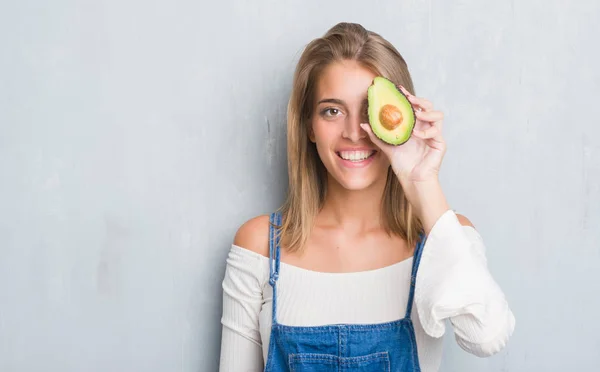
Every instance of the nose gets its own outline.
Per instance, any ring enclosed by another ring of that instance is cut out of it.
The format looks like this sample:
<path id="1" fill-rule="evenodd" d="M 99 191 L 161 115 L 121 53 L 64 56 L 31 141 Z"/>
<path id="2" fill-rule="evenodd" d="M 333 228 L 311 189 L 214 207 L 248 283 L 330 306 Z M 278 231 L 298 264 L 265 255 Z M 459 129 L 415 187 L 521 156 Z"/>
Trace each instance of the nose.
<path id="1" fill-rule="evenodd" d="M 365 122 L 363 117 L 359 114 L 352 115 L 348 115 L 345 120 L 343 132 L 342 134 L 343 138 L 348 139 L 353 142 L 358 142 L 368 136 L 366 132 L 360 127 L 360 124 Z"/>

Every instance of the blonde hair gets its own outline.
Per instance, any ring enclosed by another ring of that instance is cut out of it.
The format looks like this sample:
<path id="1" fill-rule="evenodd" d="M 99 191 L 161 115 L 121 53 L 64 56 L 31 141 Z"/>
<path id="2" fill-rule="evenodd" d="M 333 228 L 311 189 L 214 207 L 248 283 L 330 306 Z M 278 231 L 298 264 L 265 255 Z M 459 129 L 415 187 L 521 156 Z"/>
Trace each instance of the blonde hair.
<path id="1" fill-rule="evenodd" d="M 292 90 L 287 109 L 287 142 L 289 187 L 286 200 L 279 210 L 284 218 L 280 230 L 282 247 L 291 252 L 302 250 L 311 232 L 315 217 L 322 207 L 325 199 L 327 174 L 314 145 L 309 139 L 310 121 L 313 111 L 316 82 L 324 68 L 331 63 L 343 60 L 354 60 L 377 75 L 385 77 L 398 85 L 402 85 L 414 95 L 413 83 L 405 61 L 393 45 L 379 35 L 353 23 L 339 23 L 326 32 L 323 37 L 315 39 L 307 45 L 300 58 L 295 71 Z M 390 167 L 387 173 L 387 178 L 382 200 L 382 218 L 385 230 L 390 234 L 395 234 L 406 240 L 411 245 L 415 243 L 423 227 L 414 214 L 397 178 Z"/>

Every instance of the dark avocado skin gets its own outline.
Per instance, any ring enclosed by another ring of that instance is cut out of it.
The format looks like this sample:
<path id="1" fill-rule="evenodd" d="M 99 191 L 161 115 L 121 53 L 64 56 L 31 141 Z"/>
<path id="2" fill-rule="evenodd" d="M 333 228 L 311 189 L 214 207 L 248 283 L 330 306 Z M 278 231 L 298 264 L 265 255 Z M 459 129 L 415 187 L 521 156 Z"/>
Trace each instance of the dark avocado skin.
<path id="1" fill-rule="evenodd" d="M 414 118 L 415 116 L 415 124 L 411 130 L 411 135 L 413 130 L 416 124 L 416 114 L 414 108 L 411 103 L 410 108 L 412 110 L 412 114 Z M 408 100 L 408 96 L 405 94 L 404 93 L 398 85 L 395 85 L 397 90 L 404 96 L 404 98 Z M 407 140 L 400 143 L 396 146 L 399 146 L 407 142 L 410 139 L 410 135 Z"/>

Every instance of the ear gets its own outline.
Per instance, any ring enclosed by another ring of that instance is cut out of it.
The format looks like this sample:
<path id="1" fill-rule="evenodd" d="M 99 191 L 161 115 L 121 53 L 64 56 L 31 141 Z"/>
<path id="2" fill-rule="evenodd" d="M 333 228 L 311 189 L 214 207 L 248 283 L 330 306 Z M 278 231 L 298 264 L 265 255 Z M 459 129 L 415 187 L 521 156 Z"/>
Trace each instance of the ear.
<path id="1" fill-rule="evenodd" d="M 313 124 L 309 124 L 308 127 L 308 134 L 309 140 L 313 143 L 315 143 L 316 142 L 314 132 L 312 125 Z"/>

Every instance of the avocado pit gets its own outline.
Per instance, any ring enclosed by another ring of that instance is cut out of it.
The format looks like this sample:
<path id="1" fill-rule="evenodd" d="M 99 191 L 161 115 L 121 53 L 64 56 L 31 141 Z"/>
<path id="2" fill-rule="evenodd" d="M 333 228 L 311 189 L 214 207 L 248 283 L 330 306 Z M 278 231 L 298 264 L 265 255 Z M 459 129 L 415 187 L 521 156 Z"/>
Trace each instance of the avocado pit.
<path id="1" fill-rule="evenodd" d="M 385 104 L 380 110 L 380 121 L 383 127 L 389 130 L 393 130 L 402 124 L 403 120 L 403 115 L 399 108 L 395 106 L 390 104 Z"/>

